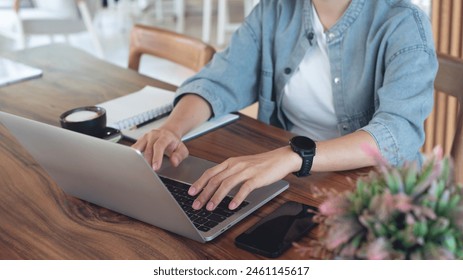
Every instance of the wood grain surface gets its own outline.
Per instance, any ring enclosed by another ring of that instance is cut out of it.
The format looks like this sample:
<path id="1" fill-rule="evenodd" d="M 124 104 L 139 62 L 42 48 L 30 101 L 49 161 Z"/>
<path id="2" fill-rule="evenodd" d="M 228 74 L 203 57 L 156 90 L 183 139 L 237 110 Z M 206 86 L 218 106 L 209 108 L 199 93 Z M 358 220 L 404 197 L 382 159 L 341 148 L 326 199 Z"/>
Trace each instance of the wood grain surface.
<path id="1" fill-rule="evenodd" d="M 234 244 L 234 238 L 287 200 L 292 200 L 318 206 L 321 201 L 313 195 L 313 186 L 341 191 L 353 188 L 345 177 L 356 178 L 367 170 L 330 173 L 318 173 L 306 178 L 300 178 L 290 175 L 285 179 L 290 182 L 290 188 L 244 220 L 211 242 L 202 244 L 152 226 L 106 209 L 66 195 L 28 153 L 16 141 L 4 126 L 0 124 L 0 259 L 264 259 L 262 257 L 237 248 Z M 0 88 L 0 110 L 58 126 L 60 113 L 75 107 L 96 104 L 141 89 L 145 84 L 174 90 L 175 87 L 97 59 L 88 54 L 64 45 L 51 45 L 4 55 L 44 70 L 43 77 Z M 218 162 L 230 157 L 267 151 L 287 144 L 292 134 L 244 116 L 236 122 L 190 141 L 187 145 L 192 155 Z M 282 255 L 279 259 L 296 259 L 307 258 L 290 249 Z M 317 237 L 317 229 L 300 241 L 301 245 L 308 244 L 309 240 Z"/>

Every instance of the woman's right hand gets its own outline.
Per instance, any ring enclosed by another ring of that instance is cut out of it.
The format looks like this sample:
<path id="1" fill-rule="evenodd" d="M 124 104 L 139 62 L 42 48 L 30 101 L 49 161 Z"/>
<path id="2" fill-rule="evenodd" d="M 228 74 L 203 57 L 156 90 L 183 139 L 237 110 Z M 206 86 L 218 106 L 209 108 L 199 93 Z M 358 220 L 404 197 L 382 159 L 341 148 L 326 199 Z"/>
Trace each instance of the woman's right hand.
<path id="1" fill-rule="evenodd" d="M 168 156 L 173 166 L 177 166 L 188 156 L 189 152 L 186 146 L 181 140 L 182 136 L 192 129 L 210 118 L 212 112 L 208 102 L 201 97 L 195 94 L 188 94 L 183 96 L 174 108 L 164 125 L 157 130 L 150 131 L 137 141 L 132 147 L 144 153 L 145 158 L 156 172 L 161 166 L 164 155 Z"/>
<path id="2" fill-rule="evenodd" d="M 145 158 L 155 171 L 159 169 L 161 166 L 164 154 L 169 157 L 172 165 L 176 167 L 188 156 L 189 152 L 185 144 L 181 141 L 181 137 L 173 132 L 173 131 L 166 128 L 161 128 L 158 130 L 153 130 L 147 133 L 135 143 L 132 147 L 144 153 Z"/>

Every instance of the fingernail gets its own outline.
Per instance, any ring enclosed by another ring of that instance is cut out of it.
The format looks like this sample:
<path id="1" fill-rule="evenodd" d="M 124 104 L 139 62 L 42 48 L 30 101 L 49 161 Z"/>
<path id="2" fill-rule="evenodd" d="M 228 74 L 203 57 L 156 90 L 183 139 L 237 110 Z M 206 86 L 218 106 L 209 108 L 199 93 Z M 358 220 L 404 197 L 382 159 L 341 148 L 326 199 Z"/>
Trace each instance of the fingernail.
<path id="1" fill-rule="evenodd" d="M 233 201 L 231 203 L 230 201 L 229 208 L 230 210 L 234 210 L 237 206 L 237 203 Z"/>
<path id="2" fill-rule="evenodd" d="M 208 202 L 206 209 L 210 211 L 213 211 L 214 210 L 214 206 L 215 206 L 213 202 L 209 201 L 211 202 Z"/>
<path id="3" fill-rule="evenodd" d="M 154 162 L 152 165 L 153 170 L 157 170 L 158 169 L 158 165 L 157 162 Z"/>
<path id="4" fill-rule="evenodd" d="M 196 188 L 192 186 L 191 186 L 188 191 L 188 194 L 191 195 L 195 195 L 196 193 Z"/>
<path id="5" fill-rule="evenodd" d="M 193 209 L 198 210 L 200 209 L 201 205 L 201 203 L 197 200 L 195 200 L 192 206 Z"/>

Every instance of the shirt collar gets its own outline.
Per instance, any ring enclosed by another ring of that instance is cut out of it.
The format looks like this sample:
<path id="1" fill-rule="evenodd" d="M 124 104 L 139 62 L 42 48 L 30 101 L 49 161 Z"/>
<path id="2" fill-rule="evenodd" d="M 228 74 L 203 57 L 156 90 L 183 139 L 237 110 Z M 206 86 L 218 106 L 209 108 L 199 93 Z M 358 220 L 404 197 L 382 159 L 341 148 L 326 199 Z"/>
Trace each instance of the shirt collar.
<path id="1" fill-rule="evenodd" d="M 340 35 L 348 29 L 355 21 L 359 16 L 364 6 L 366 0 L 352 0 L 348 7 L 342 16 L 337 22 L 337 23 L 328 30 L 326 31 L 332 33 L 337 36 Z M 303 11 L 304 23 L 304 28 L 307 35 L 310 33 L 314 33 L 313 20 L 314 15 L 312 9 L 312 4 L 313 6 L 312 0 L 304 1 Z"/>

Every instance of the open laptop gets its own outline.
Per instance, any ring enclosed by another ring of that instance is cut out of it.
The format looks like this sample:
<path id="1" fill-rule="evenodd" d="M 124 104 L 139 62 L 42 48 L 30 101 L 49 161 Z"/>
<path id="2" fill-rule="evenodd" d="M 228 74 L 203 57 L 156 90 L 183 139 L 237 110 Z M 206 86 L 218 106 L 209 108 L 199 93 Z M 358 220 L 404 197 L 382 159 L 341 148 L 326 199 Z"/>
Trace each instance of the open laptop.
<path id="1" fill-rule="evenodd" d="M 159 172 L 154 172 L 141 153 L 130 147 L 114 143 L 2 112 L 0 112 L 0 121 L 19 141 L 67 194 L 90 202 L 197 241 L 202 242 L 210 241 L 289 187 L 286 181 L 279 181 L 271 185 L 252 191 L 238 211 L 229 211 L 226 207 L 210 212 L 206 210 L 196 211 L 191 208 L 192 198 L 184 195 L 189 184 L 193 183 L 208 168 L 212 167 L 214 163 L 190 155 L 179 167 L 171 167 L 168 160 L 164 160 L 164 164 Z M 187 204 L 181 206 L 182 202 Z"/>

